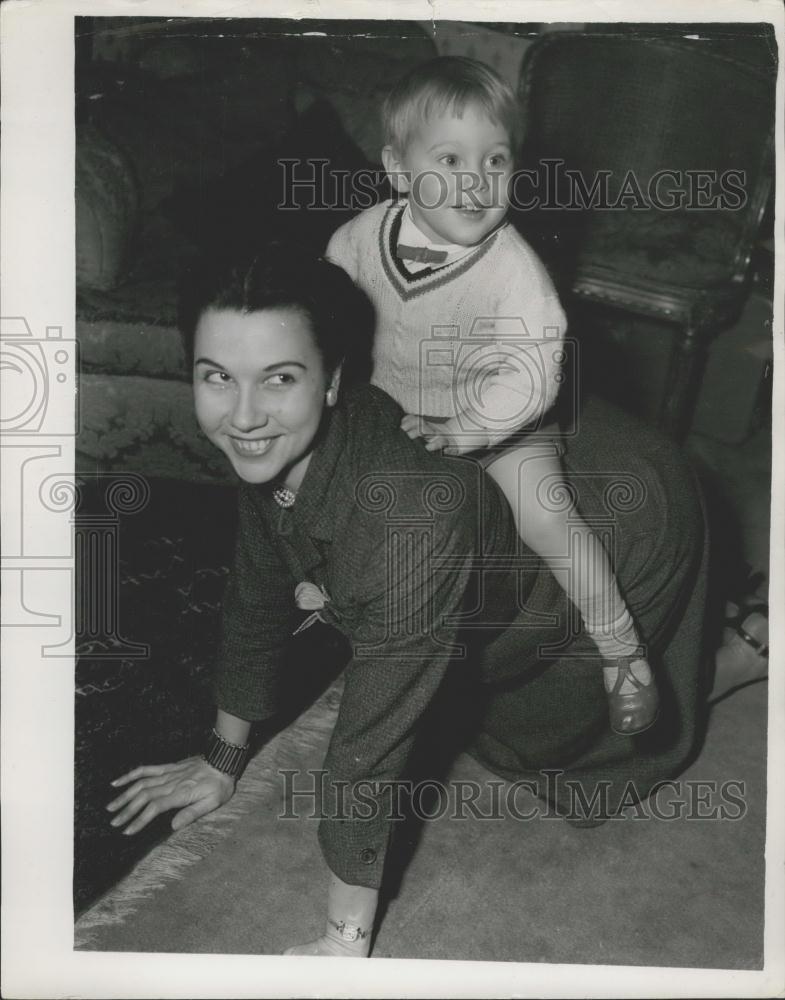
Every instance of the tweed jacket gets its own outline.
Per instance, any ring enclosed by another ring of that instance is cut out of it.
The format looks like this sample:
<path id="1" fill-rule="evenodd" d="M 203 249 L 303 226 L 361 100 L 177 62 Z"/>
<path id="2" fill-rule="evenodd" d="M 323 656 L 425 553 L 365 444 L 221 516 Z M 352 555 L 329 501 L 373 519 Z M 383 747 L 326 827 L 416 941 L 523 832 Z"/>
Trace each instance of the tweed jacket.
<path id="1" fill-rule="evenodd" d="M 241 485 L 235 562 L 224 604 L 222 652 L 216 678 L 217 706 L 244 719 L 266 719 L 279 709 L 286 648 L 302 613 L 295 608 L 295 587 L 304 580 L 325 590 L 325 618 L 348 638 L 352 648 L 341 704 L 324 763 L 327 809 L 319 827 L 319 842 L 329 867 L 347 883 L 379 887 L 392 826 L 389 792 L 392 783 L 404 776 L 416 736 L 421 735 L 426 711 L 456 677 L 470 679 L 469 700 L 478 703 L 477 735 L 470 751 L 495 772 L 514 781 L 529 775 L 537 783 L 546 769 L 565 766 L 587 796 L 600 786 L 612 786 L 612 804 L 646 796 L 657 781 L 673 775 L 689 756 L 697 738 L 697 700 L 706 557 L 699 496 L 691 470 L 672 444 L 601 403 L 585 407 L 579 434 L 568 443 L 564 467 L 584 518 L 603 527 L 623 594 L 658 666 L 665 711 L 651 735 L 633 740 L 611 733 L 596 648 L 573 622 L 569 601 L 550 569 L 520 541 L 504 496 L 473 459 L 436 456 L 400 431 L 401 408 L 379 388 L 365 385 L 349 392 L 327 417 L 293 508 L 282 510 L 271 498 L 269 486 Z M 570 810 L 574 788 L 562 788 L 542 795 Z"/>
<path id="2" fill-rule="evenodd" d="M 282 510 L 271 498 L 269 486 L 240 485 L 237 544 L 232 574 L 224 601 L 222 652 L 216 679 L 217 706 L 244 719 L 265 719 L 279 708 L 285 647 L 298 620 L 294 591 L 303 580 L 323 588 L 329 598 L 324 616 L 351 641 L 354 655 L 347 667 L 341 705 L 325 761 L 328 789 L 362 782 L 363 817 L 355 820 L 322 819 L 319 839 L 329 865 L 346 882 L 379 886 L 391 824 L 383 819 L 383 795 L 374 798 L 372 784 L 394 781 L 402 776 L 421 716 L 438 689 L 450 661 L 466 655 L 457 640 L 457 617 L 473 600 L 476 557 L 481 550 L 514 553 L 516 536 L 508 508 L 493 483 L 472 462 L 447 460 L 428 452 L 398 429 L 402 410 L 381 390 L 365 385 L 351 392 L 328 416 L 329 423 L 313 455 L 294 507 Z M 514 590 L 502 566 L 494 572 L 485 597 L 494 618 L 509 621 L 515 614 Z"/>

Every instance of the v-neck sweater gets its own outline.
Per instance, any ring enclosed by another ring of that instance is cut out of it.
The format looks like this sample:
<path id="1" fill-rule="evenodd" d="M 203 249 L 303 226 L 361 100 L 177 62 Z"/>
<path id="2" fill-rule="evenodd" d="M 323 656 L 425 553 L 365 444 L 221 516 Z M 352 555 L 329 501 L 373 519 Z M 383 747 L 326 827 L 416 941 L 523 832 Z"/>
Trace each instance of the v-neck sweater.
<path id="1" fill-rule="evenodd" d="M 339 228 L 330 240 L 326 256 L 343 268 L 370 298 L 376 313 L 372 382 L 390 394 L 407 413 L 446 418 L 462 414 L 462 427 L 468 431 L 484 431 L 494 445 L 517 430 L 539 422 L 556 400 L 559 384 L 566 319 L 551 281 L 540 259 L 508 222 L 469 254 L 450 264 L 410 274 L 394 253 L 406 201 L 387 201 L 368 209 Z"/>

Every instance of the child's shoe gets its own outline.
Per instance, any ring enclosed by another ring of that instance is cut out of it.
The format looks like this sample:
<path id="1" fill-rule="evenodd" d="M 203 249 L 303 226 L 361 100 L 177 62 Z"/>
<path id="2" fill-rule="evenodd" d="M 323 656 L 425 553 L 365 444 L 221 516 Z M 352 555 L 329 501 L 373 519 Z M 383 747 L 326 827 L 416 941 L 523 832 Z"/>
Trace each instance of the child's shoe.
<path id="1" fill-rule="evenodd" d="M 639 653 L 629 656 L 616 658 L 603 668 L 606 684 L 611 728 L 618 734 L 627 736 L 639 734 L 651 727 L 657 718 L 659 707 L 659 698 L 655 679 L 647 662 Z M 631 667 L 633 663 L 645 664 L 645 671 L 639 668 L 638 673 L 648 673 L 649 679 L 645 682 L 641 680 L 632 672 Z"/>

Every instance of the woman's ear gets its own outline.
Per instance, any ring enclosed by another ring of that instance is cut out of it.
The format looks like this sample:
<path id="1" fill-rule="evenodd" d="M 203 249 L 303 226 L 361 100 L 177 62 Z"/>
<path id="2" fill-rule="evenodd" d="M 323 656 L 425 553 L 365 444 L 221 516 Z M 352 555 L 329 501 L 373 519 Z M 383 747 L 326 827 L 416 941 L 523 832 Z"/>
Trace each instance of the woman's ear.
<path id="1" fill-rule="evenodd" d="M 385 171 L 393 187 L 401 194 L 408 193 L 411 186 L 411 182 L 410 173 L 405 170 L 397 154 L 391 145 L 385 145 L 382 150 L 382 160 Z"/>
<path id="2" fill-rule="evenodd" d="M 326 391 L 326 402 L 329 407 L 333 406 L 337 403 L 343 364 L 341 362 L 332 374 L 329 385 Z"/>
<path id="3" fill-rule="evenodd" d="M 333 373 L 331 380 L 331 386 L 337 391 L 339 390 L 341 379 L 343 367 L 343 360 L 337 367 Z"/>

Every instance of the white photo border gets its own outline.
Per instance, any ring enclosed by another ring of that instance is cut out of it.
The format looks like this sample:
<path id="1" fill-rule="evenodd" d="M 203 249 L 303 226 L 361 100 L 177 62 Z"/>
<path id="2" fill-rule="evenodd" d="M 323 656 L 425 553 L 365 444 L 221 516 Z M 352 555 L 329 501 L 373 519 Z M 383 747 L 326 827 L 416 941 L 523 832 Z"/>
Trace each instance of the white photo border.
<path id="1" fill-rule="evenodd" d="M 339 962 L 258 956 L 89 953 L 73 950 L 73 658 L 43 658 L 41 628 L 5 627 L 2 636 L 2 795 L 3 897 L 2 901 L 3 995 L 17 997 L 220 997 L 349 996 L 733 997 L 782 995 L 785 984 L 783 899 L 785 827 L 783 781 L 785 749 L 785 676 L 776 666 L 770 677 L 765 955 L 763 972 L 597 966 L 392 960 Z M 2 58 L 2 315 L 25 318 L 34 339 L 44 340 L 48 328 L 67 345 L 75 340 L 74 233 L 74 17 L 102 15 L 137 17 L 283 17 L 587 23 L 593 21 L 679 22 L 768 21 L 774 24 L 782 64 L 784 11 L 778 0 L 702 0 L 590 3 L 577 0 L 487 0 L 481 5 L 456 0 L 319 2 L 160 0 L 10 0 L 0 9 Z M 45 433 L 3 443 L 3 622 L 13 625 L 17 605 L 71 621 L 73 565 L 68 517 L 24 501 L 19 463 L 45 458 L 62 480 L 73 479 L 74 439 Z M 771 660 L 779 666 L 785 646 L 781 609 L 785 609 L 785 454 L 782 447 L 785 412 L 785 294 L 783 204 L 783 72 L 777 80 L 774 329 L 774 439 L 771 536 Z M 51 387 L 66 408 L 73 405 L 73 370 L 68 381 Z M 21 592 L 24 565 L 32 593 Z"/>

